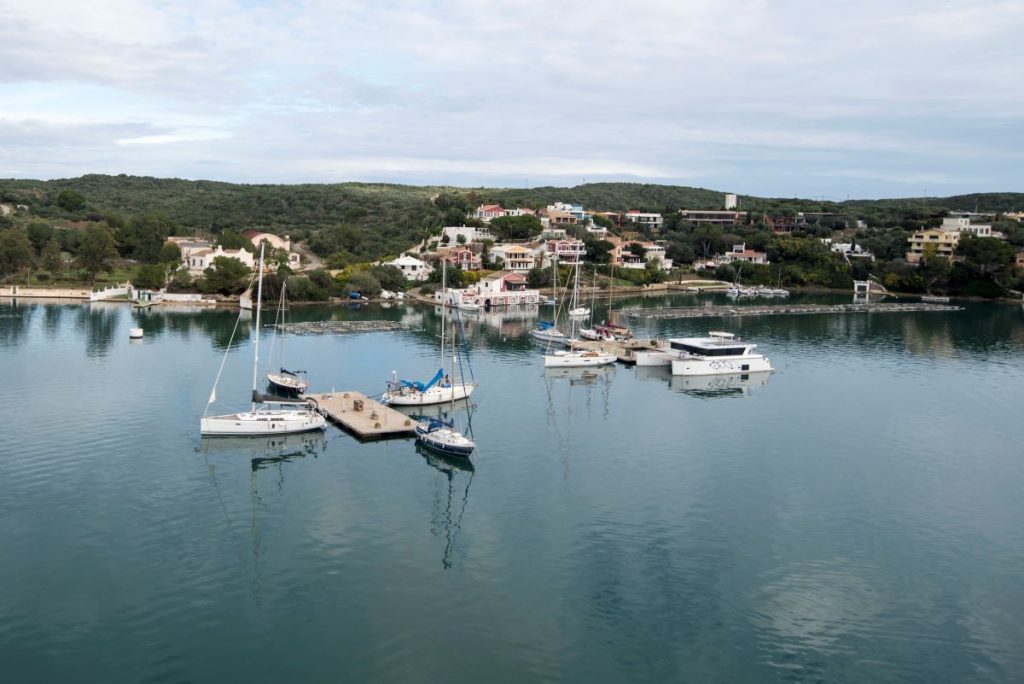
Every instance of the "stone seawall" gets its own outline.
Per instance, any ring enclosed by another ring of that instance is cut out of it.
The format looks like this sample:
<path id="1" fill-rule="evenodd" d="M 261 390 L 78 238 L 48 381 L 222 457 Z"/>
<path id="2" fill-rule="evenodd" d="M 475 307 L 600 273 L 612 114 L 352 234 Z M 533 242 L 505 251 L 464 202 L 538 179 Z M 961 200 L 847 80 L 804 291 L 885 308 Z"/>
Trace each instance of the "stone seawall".
<path id="1" fill-rule="evenodd" d="M 4 286 L 0 287 L 0 297 L 50 298 L 64 299 L 89 300 L 92 293 L 87 289 L 55 288 L 29 287 L 13 285 L 15 286 Z"/>

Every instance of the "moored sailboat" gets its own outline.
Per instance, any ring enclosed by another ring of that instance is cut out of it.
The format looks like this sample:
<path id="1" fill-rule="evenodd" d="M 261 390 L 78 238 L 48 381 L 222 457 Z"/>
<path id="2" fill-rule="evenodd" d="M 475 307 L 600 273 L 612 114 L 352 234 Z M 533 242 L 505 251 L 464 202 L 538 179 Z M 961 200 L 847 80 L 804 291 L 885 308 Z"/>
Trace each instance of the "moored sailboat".
<path id="1" fill-rule="evenodd" d="M 306 402 L 298 400 L 291 401 L 267 397 L 259 394 L 257 387 L 259 351 L 260 317 L 262 292 L 263 250 L 261 246 L 257 280 L 256 317 L 254 336 L 254 350 L 252 374 L 252 394 L 250 410 L 214 416 L 202 415 L 200 423 L 201 435 L 232 435 L 237 436 L 285 434 L 325 429 L 326 419 L 318 413 Z M 206 412 L 216 400 L 216 389 L 230 349 L 230 343 L 223 359 L 208 400 Z"/>
<path id="2" fill-rule="evenodd" d="M 445 336 L 447 316 L 446 295 L 446 261 L 442 273 L 442 313 L 440 351 L 440 367 L 429 381 L 425 382 L 399 379 L 394 372 L 381 399 L 382 403 L 395 406 L 413 406 L 439 404 L 468 398 L 477 387 L 476 381 L 454 383 L 451 377 L 444 371 L 445 351 Z M 453 333 L 451 337 L 451 345 L 454 352 L 457 343 L 453 325 Z"/>

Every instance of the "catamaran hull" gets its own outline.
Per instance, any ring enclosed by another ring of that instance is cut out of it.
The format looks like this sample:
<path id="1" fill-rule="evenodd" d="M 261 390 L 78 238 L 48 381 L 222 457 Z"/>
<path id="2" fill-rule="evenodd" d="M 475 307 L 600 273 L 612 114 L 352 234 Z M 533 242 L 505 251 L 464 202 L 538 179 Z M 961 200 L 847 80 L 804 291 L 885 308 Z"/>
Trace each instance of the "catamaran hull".
<path id="1" fill-rule="evenodd" d="M 699 376 L 770 372 L 774 370 L 765 356 L 751 355 L 728 357 L 688 357 L 671 361 L 672 374 L 676 376 Z"/>
<path id="2" fill-rule="evenodd" d="M 201 418 L 201 435 L 264 436 L 268 435 L 296 433 L 326 429 L 326 419 L 317 413 L 309 411 L 275 410 L 265 411 L 245 412 L 219 416 L 209 416 Z"/>
<path id="3" fill-rule="evenodd" d="M 476 388 L 476 384 L 463 384 L 450 387 L 432 387 L 423 392 L 410 388 L 404 391 L 388 391 L 382 397 L 382 403 L 394 406 L 417 406 L 439 404 L 468 398 Z"/>

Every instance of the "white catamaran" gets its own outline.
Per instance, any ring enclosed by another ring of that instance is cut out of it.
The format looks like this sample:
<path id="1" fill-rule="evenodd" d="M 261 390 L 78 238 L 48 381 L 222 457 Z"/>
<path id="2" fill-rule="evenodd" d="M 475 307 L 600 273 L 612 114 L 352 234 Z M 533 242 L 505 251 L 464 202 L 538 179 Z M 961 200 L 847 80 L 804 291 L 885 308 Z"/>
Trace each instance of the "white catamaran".
<path id="1" fill-rule="evenodd" d="M 252 399 L 249 411 L 213 416 L 206 415 L 216 398 L 216 389 L 231 346 L 226 351 L 209 397 L 206 410 L 200 420 L 200 430 L 202 435 L 260 436 L 303 432 L 324 429 L 327 421 L 307 403 L 301 400 L 283 400 L 260 395 L 257 388 L 259 356 L 260 316 L 262 295 L 263 251 L 261 247 L 257 278 L 256 317 L 254 337 L 254 351 L 252 373 Z"/>

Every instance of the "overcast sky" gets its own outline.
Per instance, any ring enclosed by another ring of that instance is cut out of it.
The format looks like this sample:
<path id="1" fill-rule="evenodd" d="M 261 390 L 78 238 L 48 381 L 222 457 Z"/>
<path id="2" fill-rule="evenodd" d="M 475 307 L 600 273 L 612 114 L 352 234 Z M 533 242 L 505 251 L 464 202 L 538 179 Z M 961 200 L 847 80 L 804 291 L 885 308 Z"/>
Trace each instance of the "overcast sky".
<path id="1" fill-rule="evenodd" d="M 0 0 L 0 176 L 45 179 L 99 173 L 276 183 L 362 181 L 514 187 L 619 180 L 692 185 L 747 194 L 828 198 L 945 195 L 969 191 L 1024 191 L 1024 2 L 899 1 L 707 0 L 575 0 L 267 1 Z"/>

